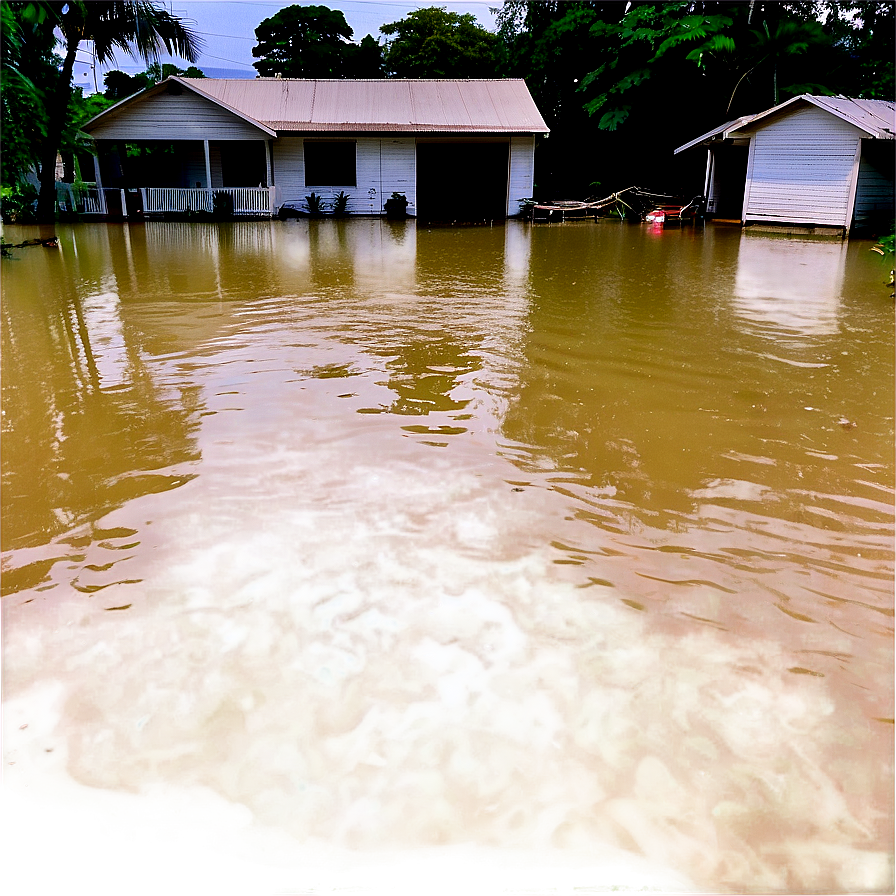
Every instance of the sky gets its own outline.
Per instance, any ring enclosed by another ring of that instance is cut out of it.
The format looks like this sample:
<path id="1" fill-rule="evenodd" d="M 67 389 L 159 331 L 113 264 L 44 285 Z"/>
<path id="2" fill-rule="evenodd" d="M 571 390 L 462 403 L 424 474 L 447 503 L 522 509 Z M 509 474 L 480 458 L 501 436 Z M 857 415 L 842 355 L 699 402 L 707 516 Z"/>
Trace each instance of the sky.
<path id="1" fill-rule="evenodd" d="M 357 42 L 368 34 L 380 39 L 380 25 L 402 19 L 414 10 L 429 6 L 439 6 L 458 13 L 471 13 L 484 28 L 494 30 L 495 18 L 489 9 L 501 6 L 501 0 L 405 0 L 289 0 L 282 2 L 275 0 L 166 0 L 163 5 L 202 36 L 205 42 L 203 53 L 197 64 L 209 77 L 254 77 L 252 49 L 256 44 L 255 29 L 263 19 L 273 16 L 278 10 L 291 5 L 323 5 L 343 12 Z M 87 93 L 104 90 L 103 75 L 107 70 L 118 69 L 133 74 L 145 70 L 145 64 L 122 53 L 117 54 L 115 64 L 94 67 L 87 43 L 79 53 L 73 81 Z M 177 58 L 163 57 L 163 62 L 173 62 L 183 69 L 189 64 Z"/>

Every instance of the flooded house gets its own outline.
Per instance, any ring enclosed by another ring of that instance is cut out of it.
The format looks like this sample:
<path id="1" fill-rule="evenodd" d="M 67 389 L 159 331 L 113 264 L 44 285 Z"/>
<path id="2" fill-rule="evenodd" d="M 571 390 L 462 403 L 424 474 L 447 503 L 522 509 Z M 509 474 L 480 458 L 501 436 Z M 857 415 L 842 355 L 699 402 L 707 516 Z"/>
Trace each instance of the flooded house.
<path id="1" fill-rule="evenodd" d="M 213 209 L 215 191 L 227 191 L 236 214 L 269 215 L 307 208 L 307 198 L 312 192 L 329 208 L 340 193 L 347 197 L 346 214 L 383 215 L 393 192 L 407 199 L 407 214 L 434 220 L 495 220 L 519 214 L 519 202 L 533 193 L 535 137 L 549 131 L 523 80 L 402 80 L 194 79 L 171 77 L 105 110 L 84 126 L 96 145 L 94 211 L 155 214 Z"/>
<path id="2" fill-rule="evenodd" d="M 747 224 L 789 225 L 836 230 L 843 234 L 891 226 L 894 212 L 894 138 L 896 134 L 896 106 L 890 101 L 809 95 L 805 93 L 763 112 L 727 122 L 675 149 L 676 154 L 700 147 L 707 147 L 705 187 L 708 217 Z"/>

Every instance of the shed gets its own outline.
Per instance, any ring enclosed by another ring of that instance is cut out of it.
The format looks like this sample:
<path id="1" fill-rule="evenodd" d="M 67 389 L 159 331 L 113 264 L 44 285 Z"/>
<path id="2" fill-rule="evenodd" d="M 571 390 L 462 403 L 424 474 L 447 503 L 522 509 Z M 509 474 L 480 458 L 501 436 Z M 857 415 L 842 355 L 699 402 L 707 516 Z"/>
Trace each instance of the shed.
<path id="1" fill-rule="evenodd" d="M 890 101 L 807 95 L 793 98 L 764 112 L 730 121 L 675 149 L 676 154 L 701 146 L 708 148 L 705 189 L 708 217 L 736 220 L 745 224 L 762 223 L 808 225 L 839 228 L 845 233 L 854 228 L 871 229 L 892 223 L 894 208 L 894 139 L 896 135 L 896 105 Z"/>
<path id="2" fill-rule="evenodd" d="M 210 207 L 215 190 L 230 192 L 237 211 L 276 214 L 279 208 L 302 205 L 312 191 L 328 202 L 341 191 L 349 195 L 347 213 L 379 215 L 393 192 L 406 195 L 409 213 L 432 219 L 502 219 L 519 213 L 519 201 L 533 195 L 535 137 L 549 132 L 523 80 L 414 80 L 194 79 L 171 77 L 102 112 L 83 127 L 97 144 L 97 186 L 139 193 L 144 212 Z"/>

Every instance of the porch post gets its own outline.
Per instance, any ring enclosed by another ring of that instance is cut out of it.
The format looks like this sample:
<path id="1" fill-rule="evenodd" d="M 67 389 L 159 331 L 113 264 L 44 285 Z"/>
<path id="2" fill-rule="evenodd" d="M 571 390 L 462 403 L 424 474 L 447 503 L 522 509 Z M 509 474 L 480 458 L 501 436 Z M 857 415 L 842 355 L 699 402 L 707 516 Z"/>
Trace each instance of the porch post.
<path id="1" fill-rule="evenodd" d="M 211 171 L 209 142 L 206 138 L 203 142 L 205 160 L 206 180 L 209 202 L 209 209 L 213 208 L 212 195 Z"/>
<path id="2" fill-rule="evenodd" d="M 209 143 L 208 139 L 203 141 L 206 175 L 206 184 L 208 189 L 212 189 L 211 176 L 210 151 L 209 147 Z"/>
<path id="3" fill-rule="evenodd" d="M 707 150 L 707 159 L 704 189 L 704 197 L 707 208 L 709 205 L 711 196 L 714 155 L 712 148 L 710 146 Z"/>
<path id="4" fill-rule="evenodd" d="M 271 141 L 265 139 L 264 143 L 265 151 L 266 173 L 266 185 L 269 187 L 273 186 L 273 175 L 271 153 Z"/>
<path id="5" fill-rule="evenodd" d="M 93 157 L 94 163 L 95 180 L 97 188 L 99 206 L 101 214 L 107 214 L 104 192 L 102 186 L 100 166 L 99 146 L 96 142 L 95 147 L 97 151 Z"/>

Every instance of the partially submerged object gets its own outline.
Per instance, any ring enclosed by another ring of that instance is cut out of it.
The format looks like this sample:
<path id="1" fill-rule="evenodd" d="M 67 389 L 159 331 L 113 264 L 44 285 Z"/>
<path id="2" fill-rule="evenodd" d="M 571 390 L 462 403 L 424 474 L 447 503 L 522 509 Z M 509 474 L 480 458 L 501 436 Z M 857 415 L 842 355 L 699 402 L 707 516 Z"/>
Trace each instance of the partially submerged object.
<path id="1" fill-rule="evenodd" d="M 0 243 L 0 254 L 4 257 L 10 257 L 10 249 L 28 248 L 30 247 L 41 246 L 45 248 L 58 248 L 58 240 L 55 235 L 50 237 L 28 239 L 20 243 L 13 244 L 9 243 Z"/>
<path id="2" fill-rule="evenodd" d="M 670 224 L 693 223 L 703 217 L 705 204 L 703 196 L 697 196 L 688 201 L 666 194 L 654 193 L 632 186 L 599 199 L 591 198 L 583 201 L 569 200 L 556 200 L 541 202 L 531 199 L 521 200 L 522 215 L 532 221 L 548 223 L 602 217 L 630 218 L 663 225 Z"/>

